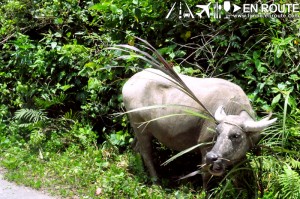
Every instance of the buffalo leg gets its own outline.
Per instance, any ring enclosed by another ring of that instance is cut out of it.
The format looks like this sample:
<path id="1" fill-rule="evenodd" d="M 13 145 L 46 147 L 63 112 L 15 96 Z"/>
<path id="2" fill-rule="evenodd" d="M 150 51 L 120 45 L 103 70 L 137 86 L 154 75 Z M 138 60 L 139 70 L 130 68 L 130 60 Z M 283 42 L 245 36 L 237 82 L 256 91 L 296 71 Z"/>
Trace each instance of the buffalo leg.
<path id="1" fill-rule="evenodd" d="M 157 179 L 157 173 L 155 169 L 152 157 L 152 135 L 147 133 L 145 130 L 144 132 L 136 134 L 137 143 L 136 144 L 136 149 L 142 156 L 144 163 L 146 166 L 149 172 L 151 177 L 155 180 Z"/>

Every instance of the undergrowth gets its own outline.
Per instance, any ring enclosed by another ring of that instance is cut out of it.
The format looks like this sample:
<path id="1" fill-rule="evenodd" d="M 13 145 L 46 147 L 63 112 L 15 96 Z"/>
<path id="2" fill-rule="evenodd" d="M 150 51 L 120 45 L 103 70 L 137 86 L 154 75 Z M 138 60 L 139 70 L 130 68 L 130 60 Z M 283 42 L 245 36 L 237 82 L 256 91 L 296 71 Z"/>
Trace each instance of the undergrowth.
<path id="1" fill-rule="evenodd" d="M 8 138 L 1 137 L 0 165 L 9 170 L 4 178 L 17 183 L 32 187 L 39 190 L 45 190 L 51 194 L 60 196 L 64 198 L 175 198 L 204 198 L 200 191 L 195 192 L 191 186 L 180 186 L 176 188 L 164 188 L 163 186 L 152 184 L 147 174 L 144 169 L 140 156 L 130 150 L 124 153 L 119 153 L 117 148 L 108 143 L 105 143 L 98 147 L 89 147 L 83 150 L 78 146 L 74 145 L 70 146 L 64 151 L 58 152 L 38 150 L 34 151 L 28 147 L 26 143 L 19 142 L 15 142 L 15 147 L 11 147 L 12 141 Z M 4 147 L 6 142 L 6 146 L 10 145 L 10 147 Z"/>
<path id="2" fill-rule="evenodd" d="M 127 78 L 137 72 L 137 67 L 145 66 L 135 59 L 117 63 L 113 58 L 121 55 L 116 52 L 102 50 L 106 47 L 116 44 L 126 44 L 133 45 L 137 42 L 133 36 L 139 36 L 158 48 L 163 57 L 179 71 L 187 75 L 202 77 L 219 77 L 230 80 L 241 86 L 248 95 L 255 111 L 261 116 L 272 110 L 278 119 L 277 125 L 264 131 L 260 145 L 261 153 L 248 155 L 255 177 L 258 189 L 257 196 L 264 199 L 279 198 L 299 198 L 300 150 L 300 126 L 299 93 L 300 70 L 299 55 L 300 47 L 299 18 L 259 18 L 227 20 L 204 19 L 196 21 L 166 20 L 166 13 L 174 4 L 170 1 L 160 1 L 153 4 L 150 0 L 116 1 L 106 0 L 102 1 L 94 0 L 83 1 L 73 0 L 64 1 L 52 0 L 31 1 L 25 0 L 2 0 L 0 10 L 0 94 L 0 165 L 8 169 L 7 179 L 39 189 L 45 189 L 56 195 L 60 195 L 67 198 L 203 198 L 204 194 L 200 187 L 182 184 L 178 186 L 153 185 L 143 167 L 142 160 L 128 148 L 133 137 L 126 117 L 113 118 L 111 114 L 123 111 L 121 92 L 121 88 Z M 236 197 L 230 180 L 226 180 L 216 190 L 216 197 Z M 187 0 L 187 4 L 192 7 L 198 2 Z M 240 5 L 240 0 L 230 2 Z M 169 158 L 161 156 L 162 162 Z M 117 64 L 125 67 L 110 67 Z"/>

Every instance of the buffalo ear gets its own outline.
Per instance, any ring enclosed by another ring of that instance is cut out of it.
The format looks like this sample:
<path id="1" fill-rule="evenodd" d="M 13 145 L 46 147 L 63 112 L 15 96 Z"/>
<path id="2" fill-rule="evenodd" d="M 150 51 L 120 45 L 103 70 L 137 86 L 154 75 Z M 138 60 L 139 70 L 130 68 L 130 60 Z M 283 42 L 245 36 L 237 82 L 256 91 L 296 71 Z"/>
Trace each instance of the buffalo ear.
<path id="1" fill-rule="evenodd" d="M 219 123 L 221 123 L 225 118 L 227 116 L 224 110 L 224 108 L 221 104 L 221 106 L 219 106 L 215 112 L 214 116 L 216 121 Z"/>
<path id="2" fill-rule="evenodd" d="M 252 132 L 254 133 L 250 133 L 248 134 L 250 138 L 251 146 L 255 146 L 259 141 L 261 137 L 261 132 Z"/>

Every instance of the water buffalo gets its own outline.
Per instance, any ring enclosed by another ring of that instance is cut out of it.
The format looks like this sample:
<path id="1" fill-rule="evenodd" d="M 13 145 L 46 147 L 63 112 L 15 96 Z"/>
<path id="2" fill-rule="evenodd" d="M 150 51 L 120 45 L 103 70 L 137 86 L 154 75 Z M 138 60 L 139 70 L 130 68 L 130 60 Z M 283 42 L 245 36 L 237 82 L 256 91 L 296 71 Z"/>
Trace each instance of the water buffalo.
<path id="1" fill-rule="evenodd" d="M 206 187 L 208 180 L 211 176 L 222 176 L 228 167 L 236 164 L 244 158 L 247 151 L 259 141 L 261 131 L 277 120 L 266 118 L 259 121 L 255 121 L 250 103 L 248 97 L 238 85 L 222 79 L 214 78 L 197 78 L 184 75 L 178 75 L 195 95 L 205 106 L 214 115 L 214 119 L 206 119 L 199 117 L 185 114 L 187 109 L 193 109 L 194 111 L 205 112 L 204 109 L 184 92 L 178 88 L 176 84 L 168 79 L 169 77 L 160 71 L 155 69 L 146 69 L 132 76 L 125 84 L 122 91 L 125 108 L 129 111 L 139 108 L 156 105 L 170 105 L 165 107 L 143 110 L 129 112 L 130 123 L 134 130 L 137 142 L 136 147 L 141 154 L 145 164 L 149 171 L 151 176 L 156 178 L 157 174 L 153 164 L 153 160 L 151 154 L 151 139 L 155 136 L 162 144 L 171 149 L 181 151 L 197 144 L 215 141 L 213 145 L 199 148 L 202 158 L 202 164 L 206 166 L 203 172 L 203 186 Z M 175 104 L 183 106 L 171 106 Z M 171 118 L 167 115 L 173 115 Z"/>

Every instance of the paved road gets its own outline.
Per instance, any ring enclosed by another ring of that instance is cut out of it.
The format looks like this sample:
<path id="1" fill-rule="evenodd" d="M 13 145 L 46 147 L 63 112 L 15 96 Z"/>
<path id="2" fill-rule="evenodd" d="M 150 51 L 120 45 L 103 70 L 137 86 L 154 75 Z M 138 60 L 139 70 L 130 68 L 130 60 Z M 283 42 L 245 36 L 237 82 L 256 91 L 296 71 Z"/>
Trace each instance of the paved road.
<path id="1" fill-rule="evenodd" d="M 7 181 L 3 179 L 3 171 L 0 167 L 0 199 L 57 199 L 40 192 L 27 187 L 21 186 L 19 186 L 13 183 Z"/>

